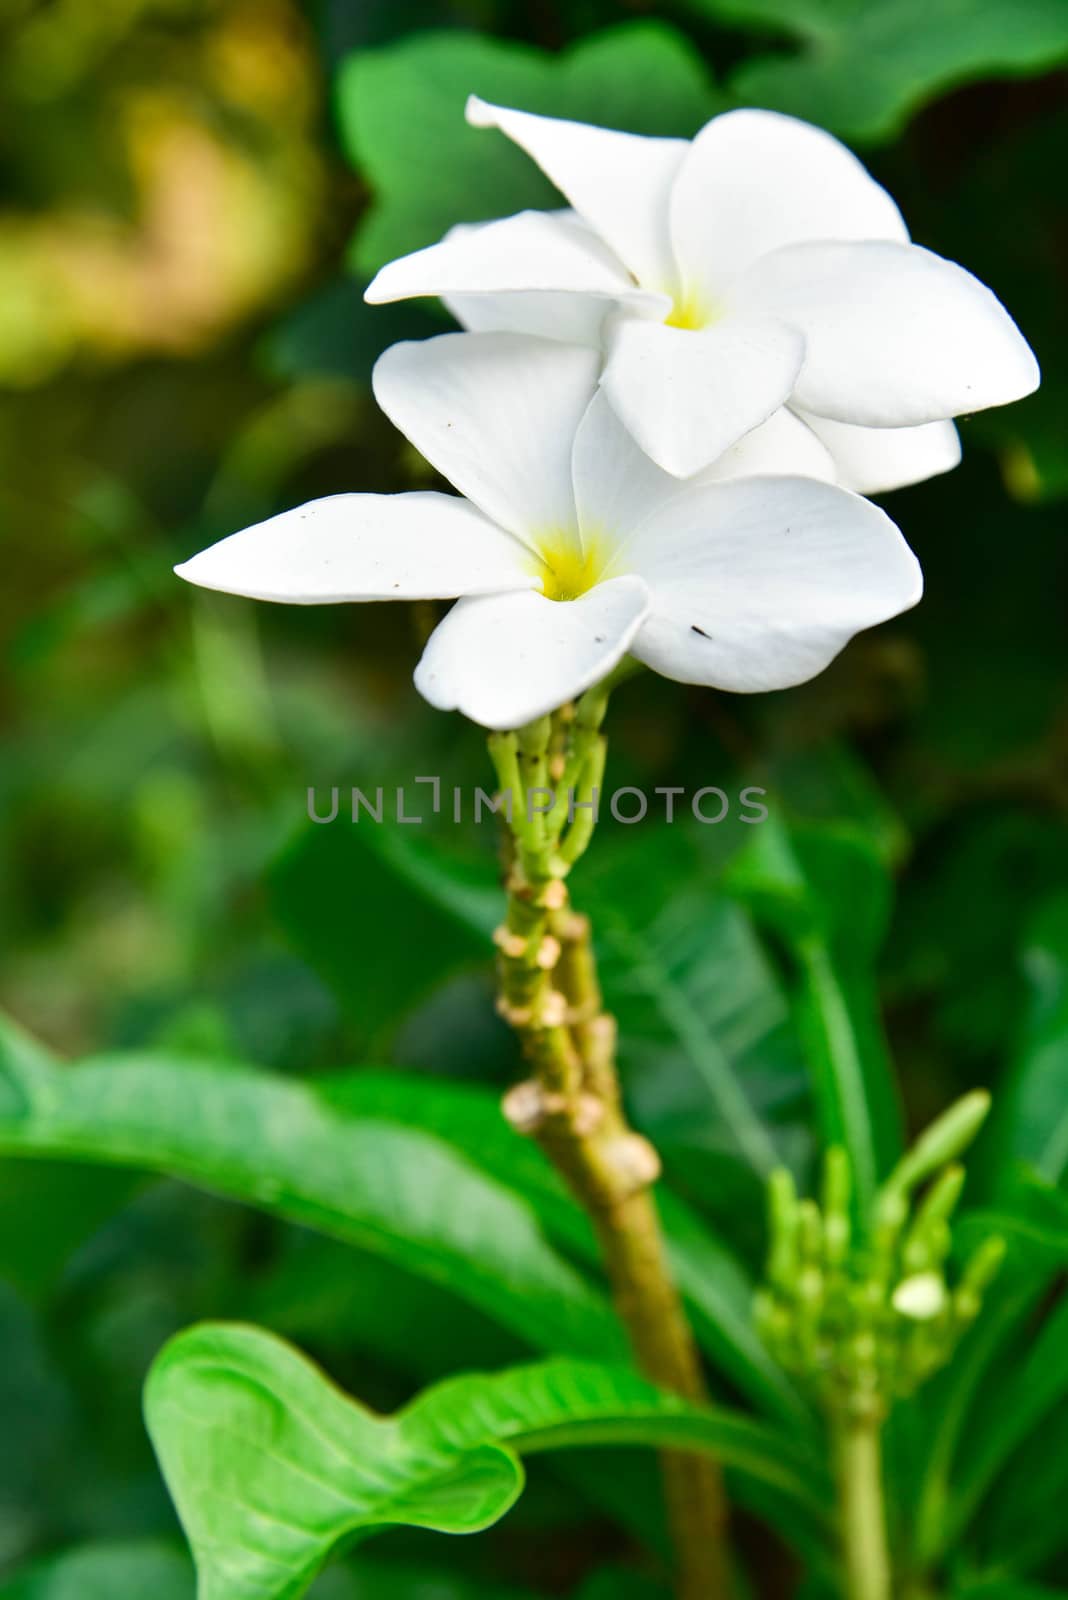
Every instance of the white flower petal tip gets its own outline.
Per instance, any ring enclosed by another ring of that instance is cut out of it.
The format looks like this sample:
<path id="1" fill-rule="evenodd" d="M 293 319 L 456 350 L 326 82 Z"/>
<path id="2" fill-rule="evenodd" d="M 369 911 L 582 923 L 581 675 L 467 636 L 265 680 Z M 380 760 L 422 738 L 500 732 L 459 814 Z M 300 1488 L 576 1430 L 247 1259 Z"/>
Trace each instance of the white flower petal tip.
<path id="1" fill-rule="evenodd" d="M 410 298 L 458 293 L 566 293 L 648 301 L 655 299 L 637 290 L 631 278 L 596 235 L 585 229 L 562 223 L 552 212 L 526 211 L 486 223 L 453 228 L 441 241 L 393 261 L 382 268 L 365 291 L 365 300 L 374 305 Z"/>
<path id="2" fill-rule="evenodd" d="M 471 97 L 467 106 L 467 122 L 478 128 L 495 128 L 524 150 L 643 286 L 660 290 L 673 281 L 676 275 L 670 239 L 669 210 L 672 186 L 689 146 L 686 140 L 646 136 L 507 108 Z"/>
<path id="3" fill-rule="evenodd" d="M 801 413 L 804 422 L 816 438 L 821 441 L 834 465 L 831 481 L 862 495 L 880 494 L 925 481 L 954 469 L 961 462 L 961 437 L 952 421 L 947 420 L 910 427 L 873 429 L 837 422 L 808 413 Z"/>
<path id="4" fill-rule="evenodd" d="M 626 576 L 600 583 L 576 600 L 555 602 L 538 593 L 502 595 L 459 601 L 436 629 L 415 672 L 415 686 L 439 710 L 458 710 L 482 726 L 499 730 L 514 728 L 553 710 L 605 677 L 624 655 L 649 610 L 649 591 L 641 578 Z"/>
<path id="5" fill-rule="evenodd" d="M 923 595 L 921 566 L 892 521 L 877 506 L 836 486 L 806 478 L 767 477 L 729 480 L 688 489 L 645 520 L 627 548 L 631 568 L 646 578 L 652 597 L 651 613 L 631 648 L 633 655 L 669 678 L 745 693 L 791 688 L 819 674 L 855 634 L 910 609 Z"/>
<path id="6" fill-rule="evenodd" d="M 469 94 L 465 106 L 465 118 L 469 125 L 478 128 L 488 128 L 494 126 L 494 119 L 497 108 L 491 103 L 485 101 L 475 94 Z"/>
<path id="7" fill-rule="evenodd" d="M 795 403 L 805 411 L 874 429 L 914 426 L 1010 403 L 1032 392 L 1041 380 L 1036 358 L 1014 322 L 993 293 L 965 269 L 921 247 L 885 241 L 796 243 L 761 258 L 747 274 L 738 302 L 779 317 L 804 332 L 806 357 L 795 391 Z"/>
<path id="8" fill-rule="evenodd" d="M 200 587 L 259 600 L 295 604 L 319 604 L 379 600 L 442 598 L 535 588 L 528 556 L 522 546 L 463 499 L 431 491 L 391 495 L 343 494 L 316 500 L 229 536 L 174 569 L 181 578 Z"/>
<path id="9" fill-rule="evenodd" d="M 897 205 L 846 146 L 820 127 L 780 113 L 742 108 L 714 117 L 695 137 L 683 161 L 671 198 L 671 226 L 674 249 L 686 287 L 717 297 L 753 261 L 775 249 L 804 240 L 883 239 L 907 242 L 909 234 Z"/>
<path id="10" fill-rule="evenodd" d="M 766 421 L 789 397 L 804 359 L 804 339 L 793 329 L 770 318 L 765 321 L 738 319 L 697 331 L 620 318 L 600 382 L 615 410 L 652 461 L 677 478 L 689 478 L 710 466 L 746 434 Z"/>

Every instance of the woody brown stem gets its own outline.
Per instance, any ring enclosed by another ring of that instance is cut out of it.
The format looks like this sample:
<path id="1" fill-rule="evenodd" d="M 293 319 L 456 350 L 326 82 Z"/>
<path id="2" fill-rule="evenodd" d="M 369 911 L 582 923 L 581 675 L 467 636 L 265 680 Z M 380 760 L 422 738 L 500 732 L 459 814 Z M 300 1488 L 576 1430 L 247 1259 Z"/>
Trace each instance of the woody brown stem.
<path id="1" fill-rule="evenodd" d="M 513 816 L 513 854 L 506 880 L 508 915 L 495 937 L 499 953 L 499 1011 L 517 1032 L 532 1075 L 506 1095 L 503 1111 L 513 1127 L 536 1140 L 590 1218 L 599 1241 L 615 1304 L 642 1372 L 661 1387 L 698 1402 L 707 1396 L 696 1345 L 669 1267 L 652 1187 L 661 1171 L 656 1150 L 626 1121 L 615 1058 L 616 1025 L 603 1007 L 589 921 L 571 908 L 563 874 L 568 870 L 567 838 L 559 844 L 559 829 L 530 827 L 527 818 Z M 728 1593 L 725 1500 L 718 1465 L 695 1454 L 667 1452 L 661 1458 L 668 1513 L 678 1560 L 678 1593 L 682 1600 L 717 1600 Z M 576 726 L 597 771 L 603 766 L 603 742 L 580 704 Z M 501 778 L 516 775 L 499 735 L 494 755 Z M 556 730 L 542 726 L 526 743 L 549 747 Z M 527 758 L 537 771 L 543 771 L 536 749 Z"/>

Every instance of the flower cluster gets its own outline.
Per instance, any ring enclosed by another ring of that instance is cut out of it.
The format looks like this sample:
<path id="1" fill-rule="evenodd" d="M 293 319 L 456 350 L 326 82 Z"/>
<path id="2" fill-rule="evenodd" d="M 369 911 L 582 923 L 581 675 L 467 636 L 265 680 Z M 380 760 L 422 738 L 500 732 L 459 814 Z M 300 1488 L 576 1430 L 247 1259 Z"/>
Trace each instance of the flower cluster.
<path id="1" fill-rule="evenodd" d="M 769 1254 L 765 1286 L 757 1294 L 755 1311 L 765 1342 L 780 1363 L 799 1378 L 830 1411 L 881 1423 L 896 1398 L 910 1395 L 947 1362 L 981 1309 L 982 1297 L 1002 1263 L 1006 1246 L 1000 1234 L 983 1235 L 950 1284 L 946 1274 L 952 1246 L 951 1221 L 966 1179 L 959 1158 L 988 1115 L 990 1098 L 983 1090 L 964 1096 L 922 1133 L 866 1207 L 853 1192 L 853 1174 L 845 1149 L 832 1146 L 825 1158 L 821 1202 L 799 1198 L 788 1170 L 773 1171 L 769 1183 Z"/>
<path id="2" fill-rule="evenodd" d="M 782 115 L 742 109 L 715 118 L 691 141 L 641 137 L 502 108 L 471 98 L 468 121 L 499 130 L 535 159 L 571 207 L 453 228 L 441 242 L 387 265 L 366 292 L 372 302 L 439 295 L 466 331 L 391 347 L 376 364 L 373 387 L 379 406 L 459 493 L 345 494 L 318 500 L 224 539 L 176 570 L 192 582 L 239 595 L 296 603 L 428 598 L 457 600 L 430 639 L 415 677 L 428 701 L 496 729 L 515 728 L 577 696 L 630 655 L 672 679 L 744 692 L 790 687 L 819 673 L 855 633 L 915 605 L 923 588 L 919 565 L 892 521 L 862 496 L 915 482 L 955 466 L 961 453 L 952 417 L 1021 398 L 1039 383 L 1034 355 L 995 296 L 963 269 L 912 243 L 895 203 L 843 146 L 823 131 Z"/>

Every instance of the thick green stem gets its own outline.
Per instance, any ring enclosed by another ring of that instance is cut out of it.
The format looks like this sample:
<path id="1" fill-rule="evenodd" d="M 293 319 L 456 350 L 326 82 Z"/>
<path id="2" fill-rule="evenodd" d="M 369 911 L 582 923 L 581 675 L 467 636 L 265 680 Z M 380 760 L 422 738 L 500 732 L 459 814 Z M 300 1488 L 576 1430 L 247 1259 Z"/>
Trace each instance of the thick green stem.
<path id="1" fill-rule="evenodd" d="M 876 1417 L 851 1415 L 847 1411 L 838 1415 L 833 1424 L 844 1588 L 847 1600 L 891 1600 L 891 1571 L 886 1529 L 881 1456 L 881 1427 Z"/>

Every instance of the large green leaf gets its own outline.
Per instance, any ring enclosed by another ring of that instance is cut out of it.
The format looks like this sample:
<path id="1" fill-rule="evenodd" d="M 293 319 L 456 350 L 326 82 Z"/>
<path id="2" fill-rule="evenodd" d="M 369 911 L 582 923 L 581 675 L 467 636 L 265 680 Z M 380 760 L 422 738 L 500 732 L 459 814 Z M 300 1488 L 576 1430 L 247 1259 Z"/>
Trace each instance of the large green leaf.
<path id="1" fill-rule="evenodd" d="M 926 1403 L 927 1446 L 919 1480 L 914 1487 L 914 1539 L 917 1557 L 923 1566 L 932 1565 L 943 1556 L 956 1524 L 952 1498 L 952 1484 L 968 1422 L 986 1395 L 991 1373 L 1018 1335 L 1040 1294 L 1040 1288 L 1029 1276 L 1007 1278 L 1003 1270 L 995 1297 L 967 1336 L 953 1362 Z"/>
<path id="2" fill-rule="evenodd" d="M 721 870 L 694 828 L 680 824 L 643 827 L 639 836 L 607 828 L 574 877 L 574 902 L 591 916 L 606 1000 L 619 1022 L 625 1085 L 638 1119 L 659 1146 L 722 1192 L 742 1172 L 748 1180 L 745 1201 L 758 1209 L 758 1183 L 783 1156 L 775 1123 L 781 1102 L 796 1102 L 803 1087 L 802 1065 L 792 1034 L 784 989 L 745 914 L 720 889 Z M 425 835 L 423 830 L 385 824 L 363 829 L 318 829 L 296 841 L 279 866 L 290 914 L 294 909 L 293 889 L 309 913 L 286 918 L 291 931 L 299 926 L 301 951 L 340 989 L 362 997 L 366 983 L 359 943 L 341 930 L 307 886 L 312 877 L 332 886 L 334 900 L 347 917 L 346 889 L 363 899 L 364 870 L 378 905 L 393 904 L 374 924 L 378 946 L 370 966 L 406 965 L 413 940 L 426 946 L 422 931 L 444 916 L 477 936 L 488 957 L 488 936 L 504 909 L 497 865 L 483 830 L 481 854 Z M 454 964 L 474 948 L 464 932 L 438 930 Z M 418 975 L 432 958 L 418 950 L 410 968 Z M 634 871 L 639 847 L 643 870 Z"/>
<path id="3" fill-rule="evenodd" d="M 721 890 L 721 864 L 694 827 L 681 824 L 644 827 L 638 836 L 607 829 L 575 874 L 572 889 L 576 905 L 590 915 L 606 1003 L 618 1020 L 625 1086 L 642 1123 L 661 1147 L 692 1151 L 692 1165 L 720 1169 L 726 1160 L 759 1181 L 782 1156 L 775 1123 L 779 1102 L 797 1099 L 803 1069 L 789 1025 L 789 1008 L 783 986 L 744 913 Z M 470 858 L 431 849 L 409 829 L 376 829 L 372 848 L 405 884 L 485 936 L 499 918 L 502 904 L 493 861 L 484 853 L 481 866 Z M 639 849 L 643 868 L 634 870 Z"/>
<path id="4" fill-rule="evenodd" d="M 0 1584 L 0 1600 L 148 1600 L 194 1600 L 195 1570 L 187 1554 L 159 1541 L 101 1541 L 65 1551 L 32 1564 Z M 532 1600 L 525 1592 L 396 1562 L 360 1558 L 357 1567 L 333 1566 L 312 1584 L 310 1600 Z"/>
<path id="5" fill-rule="evenodd" d="M 981 77 L 1023 75 L 1046 70 L 1068 58 L 1068 15 L 1061 0 L 942 0 L 936 8 L 922 0 L 690 0 L 691 5 L 729 21 L 781 27 L 799 40 L 800 50 L 793 55 L 759 56 L 746 61 L 733 75 L 729 89 L 739 100 L 809 118 L 847 136 L 870 141 L 890 139 L 912 112 L 947 88 Z"/>
<path id="6" fill-rule="evenodd" d="M 1005 1092 L 1000 1099 L 992 1132 L 1004 1169 L 1025 1161 L 1050 1183 L 1060 1183 L 1068 1169 L 1068 916 L 1068 899 L 1060 897 L 1045 907 L 1031 933 L 1024 952 L 1024 969 L 1031 988 L 1031 1004 L 1023 1039 Z"/>
<path id="7" fill-rule="evenodd" d="M 974 1522 L 973 1540 L 980 1545 L 984 1564 L 995 1572 L 1012 1572 L 1020 1575 L 1045 1572 L 1063 1574 L 1068 1545 L 1068 1529 L 1065 1525 L 1064 1508 L 1068 1495 L 1068 1402 L 1047 1417 L 1030 1449 L 999 1478 L 996 1490 L 986 1498 L 981 1516 Z M 1033 1600 L 1050 1600 L 1041 1591 Z M 1025 1590 L 1025 1600 L 1033 1599 Z"/>
<path id="8" fill-rule="evenodd" d="M 493 1368 L 526 1358 L 528 1344 L 483 1313 L 427 1278 L 397 1266 L 385 1256 L 356 1251 L 339 1240 L 302 1231 L 287 1231 L 268 1265 L 260 1271 L 242 1300 L 242 1314 L 301 1344 L 309 1345 L 325 1356 L 344 1356 L 369 1362 L 410 1382 L 428 1383 L 469 1366 Z M 411 1340 L 411 1328 L 434 1326 L 435 1340 Z"/>
<path id="9" fill-rule="evenodd" d="M 163 1543 L 146 1542 L 102 1543 L 75 1549 L 36 1564 L 0 1583 L 0 1600 L 143 1600 L 151 1594 L 153 1600 L 193 1600 L 193 1576 L 187 1555 Z"/>
<path id="10" fill-rule="evenodd" d="M 345 148 L 374 189 L 375 203 L 359 232 L 356 249 L 360 270 L 373 271 L 389 259 L 436 241 L 452 224 L 560 205 L 560 197 L 531 161 L 501 137 L 466 127 L 463 108 L 469 93 L 544 114 L 594 121 L 644 134 L 692 135 L 718 107 L 699 56 L 683 35 L 660 23 L 633 23 L 602 31 L 556 57 L 523 45 L 467 34 L 421 34 L 384 49 L 352 55 L 339 73 L 337 102 Z"/>
<path id="11" fill-rule="evenodd" d="M 964 1249 L 993 1233 L 1005 1238 L 1017 1258 L 1038 1270 L 1059 1268 L 1068 1265 L 1068 1193 L 1035 1181 L 1022 1181 L 1003 1189 L 993 1204 L 971 1211 L 961 1218 L 954 1235 Z"/>
<path id="12" fill-rule="evenodd" d="M 952 1600 L 1065 1600 L 1066 1591 L 1028 1583 L 1018 1579 L 996 1577 L 963 1583 L 952 1590 Z"/>
<path id="13" fill-rule="evenodd" d="M 273 373 L 284 379 L 300 379 L 311 375 L 347 378 L 369 387 L 374 364 L 383 350 L 395 341 L 431 337 L 448 327 L 441 310 L 435 315 L 416 302 L 402 302 L 373 308 L 363 300 L 364 283 L 347 278 L 335 280 L 289 312 L 267 336 L 264 355 Z"/>
<path id="14" fill-rule="evenodd" d="M 1003 1467 L 1068 1394 L 1068 1299 L 1062 1299 L 1030 1344 L 1024 1359 L 1016 1364 L 999 1387 L 997 1405 L 990 1410 L 978 1439 L 974 1441 L 957 1476 L 950 1530 L 960 1530 L 976 1514 Z"/>
<path id="15" fill-rule="evenodd" d="M 0 1152 L 84 1160 L 170 1174 L 354 1243 L 444 1285 L 537 1347 L 603 1355 L 620 1350 L 620 1333 L 605 1299 L 547 1244 L 528 1205 L 438 1138 L 394 1123 L 353 1117 L 332 1102 L 328 1087 L 297 1083 L 240 1067 L 146 1055 L 100 1058 L 71 1068 L 5 1057 L 0 1051 Z"/>
<path id="16" fill-rule="evenodd" d="M 364 1071 L 337 1080 L 332 1095 L 356 1119 L 397 1121 L 477 1151 L 479 1168 L 518 1191 L 530 1203 L 550 1239 L 595 1268 L 601 1258 L 591 1226 L 537 1146 L 515 1134 L 501 1116 L 497 1097 L 490 1089 L 415 1076 Z M 751 1313 L 754 1284 L 735 1256 L 678 1197 L 662 1189 L 657 1193 L 674 1272 L 702 1345 L 720 1372 L 760 1408 L 796 1418 L 801 1414 L 798 1397 L 755 1333 Z"/>
<path id="17" fill-rule="evenodd" d="M 777 1129 L 761 1112 L 758 1095 L 796 1094 L 802 1079 L 782 985 L 743 911 L 719 891 L 719 868 L 684 826 L 642 830 L 644 872 L 635 875 L 632 839 L 606 836 L 573 885 L 578 903 L 591 912 L 606 998 L 619 1020 L 627 1087 L 644 1125 L 670 1157 L 684 1156 L 715 1189 L 728 1193 L 723 1177 L 743 1162 L 751 1180 L 745 1195 L 749 1216 L 761 1215 L 756 1179 L 781 1158 Z M 436 1079 L 360 1074 L 332 1081 L 329 1093 L 351 1113 L 427 1129 L 473 1152 L 478 1165 L 529 1199 L 550 1237 L 594 1265 L 600 1259 L 588 1223 L 536 1148 L 506 1129 L 493 1093 Z M 344 903 L 353 867 L 373 855 L 376 874 L 388 869 L 394 877 L 393 902 L 415 912 L 424 901 L 487 941 L 502 906 L 496 866 L 487 850 L 479 859 L 428 841 L 420 830 L 382 826 L 366 830 L 315 830 L 286 862 L 286 880 L 297 880 L 296 862 L 310 851 Z M 798 1415 L 798 1398 L 755 1336 L 751 1319 L 751 1281 L 734 1256 L 675 1196 L 660 1195 L 675 1270 L 699 1338 L 718 1369 L 762 1409 Z M 385 943 L 398 918 L 377 925 Z M 664 1101 L 664 1084 L 677 1085 L 677 1099 Z"/>
<path id="18" fill-rule="evenodd" d="M 548 1241 L 597 1270 L 600 1257 L 588 1222 L 537 1148 L 507 1127 L 493 1091 L 408 1075 L 362 1072 L 301 1084 L 241 1067 L 154 1056 L 114 1056 L 67 1068 L 40 1061 L 11 1064 L 0 1059 L 0 1151 L 86 1160 L 172 1174 L 354 1243 L 464 1299 L 530 1345 L 598 1354 L 620 1350 L 620 1333 L 605 1301 Z M 763 1409 L 798 1416 L 798 1400 L 754 1334 L 750 1314 L 752 1285 L 742 1267 L 680 1200 L 662 1197 L 674 1265 L 703 1344 L 724 1375 Z"/>
<path id="19" fill-rule="evenodd" d="M 449 1533 L 470 1533 L 493 1524 L 511 1507 L 523 1488 L 522 1453 L 587 1444 L 636 1443 L 703 1450 L 789 1494 L 820 1524 L 823 1517 L 819 1466 L 788 1439 L 732 1413 L 696 1408 L 658 1392 L 627 1370 L 563 1361 L 447 1381 L 427 1391 L 393 1418 L 379 1417 L 340 1393 L 295 1349 L 262 1330 L 236 1325 L 202 1325 L 176 1337 L 156 1359 L 145 1390 L 147 1424 L 198 1564 L 201 1600 L 297 1600 L 338 1541 L 380 1526 L 401 1523 Z"/>
<path id="20" fill-rule="evenodd" d="M 0 1276 L 28 1295 L 38 1295 L 50 1287 L 76 1249 L 130 1198 L 139 1180 L 133 1173 L 74 1168 L 66 1164 L 42 1162 L 31 1167 L 12 1164 L 0 1169 Z M 29 1067 L 51 1064 L 56 1059 L 9 1018 L 0 1013 L 0 1056 L 24 1060 Z M 26 1229 L 25 1217 L 33 1216 L 33 1229 Z"/>
<path id="21" fill-rule="evenodd" d="M 801 1062 L 789 1029 L 789 1008 L 783 987 L 743 911 L 722 892 L 722 867 L 694 826 L 662 824 L 632 838 L 606 832 L 575 878 L 575 903 L 590 913 L 608 1005 L 619 1021 L 621 1062 L 636 1109 L 659 1145 L 689 1147 L 695 1164 L 728 1160 L 759 1181 L 784 1158 L 773 1110 L 781 1095 L 795 1098 L 803 1082 Z"/>
<path id="22" fill-rule="evenodd" d="M 843 1144 L 850 1153 L 859 1201 L 863 1207 L 901 1150 L 901 1121 L 894 1081 L 881 1026 L 874 968 L 890 907 L 886 869 L 874 844 L 857 829 L 804 827 L 790 832 L 773 817 L 756 830 L 751 845 L 730 864 L 727 884 L 787 946 L 798 970 L 797 1019 L 812 1077 L 821 1134 L 827 1144 Z"/>
<path id="23" fill-rule="evenodd" d="M 358 1041 L 369 1050 L 392 1032 L 406 1011 L 451 973 L 486 958 L 485 941 L 458 923 L 438 896 L 398 891 L 400 880 L 389 858 L 389 840 L 412 830 L 387 824 L 351 826 L 343 816 L 336 825 L 301 828 L 271 868 L 269 883 L 272 910 L 298 952 L 325 980 L 358 1031 Z"/>

